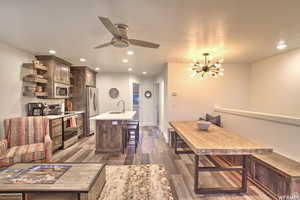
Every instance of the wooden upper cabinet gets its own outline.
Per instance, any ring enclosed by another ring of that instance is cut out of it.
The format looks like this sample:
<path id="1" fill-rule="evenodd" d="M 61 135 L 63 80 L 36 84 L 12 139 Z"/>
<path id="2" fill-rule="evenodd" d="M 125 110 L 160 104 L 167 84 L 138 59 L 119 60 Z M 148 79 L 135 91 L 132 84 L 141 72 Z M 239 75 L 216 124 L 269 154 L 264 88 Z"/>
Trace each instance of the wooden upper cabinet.
<path id="1" fill-rule="evenodd" d="M 65 84 L 69 85 L 70 83 L 70 66 L 68 66 L 64 64 L 57 62 L 56 63 L 54 75 L 54 82 Z"/>
<path id="2" fill-rule="evenodd" d="M 47 88 L 48 92 L 48 98 L 55 98 L 54 84 L 57 83 L 63 84 L 70 85 L 70 68 L 72 64 L 58 57 L 51 55 L 39 55 L 35 57 L 46 66 L 48 67 L 48 84 Z"/>
<path id="3" fill-rule="evenodd" d="M 86 85 L 88 86 L 92 86 L 96 87 L 96 72 L 93 71 L 89 69 L 87 69 L 86 72 Z"/>

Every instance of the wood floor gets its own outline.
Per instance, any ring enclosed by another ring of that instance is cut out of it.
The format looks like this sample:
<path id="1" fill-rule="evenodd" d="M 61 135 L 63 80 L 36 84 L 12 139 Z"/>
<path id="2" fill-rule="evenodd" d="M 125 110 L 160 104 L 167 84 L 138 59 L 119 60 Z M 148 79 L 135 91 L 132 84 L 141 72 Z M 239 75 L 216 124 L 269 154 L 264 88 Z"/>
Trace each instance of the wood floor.
<path id="1" fill-rule="evenodd" d="M 249 182 L 249 189 L 247 194 L 227 195 L 222 194 L 214 195 L 195 195 L 193 191 L 193 185 L 194 181 L 193 176 L 194 172 L 193 171 L 194 166 L 193 163 L 194 156 L 189 154 L 179 155 L 174 154 L 174 150 L 169 147 L 164 141 L 163 137 L 155 127 L 142 127 L 140 133 L 140 142 L 136 154 L 133 148 L 129 148 L 125 154 L 95 154 L 95 137 L 93 136 L 81 139 L 78 143 L 67 149 L 56 152 L 53 156 L 53 162 L 97 162 L 106 163 L 110 165 L 151 164 L 151 163 L 163 165 L 167 170 L 174 197 L 174 199 L 185 200 L 201 199 L 202 200 L 270 200 L 263 192 Z M 200 181 L 202 187 L 217 186 L 224 187 L 237 186 L 240 182 L 240 177 L 229 172 L 215 173 L 206 172 L 208 173 L 200 173 L 199 181 Z M 205 157 L 200 157 L 201 164 L 207 166 L 212 165 Z"/>
<path id="2" fill-rule="evenodd" d="M 155 127 L 142 127 L 140 133 L 140 143 L 135 154 L 134 148 L 129 148 L 125 154 L 95 154 L 94 151 L 95 140 L 94 136 L 82 139 L 80 142 L 65 150 L 60 151 L 54 154 L 53 161 L 58 162 L 99 162 L 106 163 L 110 165 L 149 164 L 153 163 L 163 165 L 167 170 L 173 193 L 175 199 L 186 200 L 198 199 L 205 200 L 267 200 L 271 199 L 268 197 L 256 187 L 249 182 L 249 190 L 247 194 L 231 195 L 225 195 L 221 194 L 217 195 L 195 195 L 193 191 L 193 162 L 194 156 L 185 154 L 183 155 L 178 155 L 174 154 L 174 150 L 169 147 L 164 141 L 163 137 Z M 201 184 L 201 187 L 218 186 L 222 187 L 237 186 L 240 182 L 240 177 L 229 172 L 213 173 L 200 173 L 199 180 Z M 212 164 L 203 157 L 200 160 L 203 165 L 208 166 Z"/>

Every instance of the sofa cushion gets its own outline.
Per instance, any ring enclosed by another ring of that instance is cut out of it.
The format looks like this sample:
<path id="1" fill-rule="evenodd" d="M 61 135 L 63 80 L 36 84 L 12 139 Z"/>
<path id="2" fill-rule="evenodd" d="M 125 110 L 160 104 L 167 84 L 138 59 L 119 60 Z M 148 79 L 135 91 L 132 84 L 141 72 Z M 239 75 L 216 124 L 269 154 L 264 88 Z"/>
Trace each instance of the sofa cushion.
<path id="1" fill-rule="evenodd" d="M 6 155 L 7 158 L 9 158 L 10 162 L 16 163 L 19 162 L 30 162 L 38 160 L 44 160 L 45 158 L 45 150 L 44 143 L 38 143 L 34 144 L 19 146 L 11 147 Z"/>

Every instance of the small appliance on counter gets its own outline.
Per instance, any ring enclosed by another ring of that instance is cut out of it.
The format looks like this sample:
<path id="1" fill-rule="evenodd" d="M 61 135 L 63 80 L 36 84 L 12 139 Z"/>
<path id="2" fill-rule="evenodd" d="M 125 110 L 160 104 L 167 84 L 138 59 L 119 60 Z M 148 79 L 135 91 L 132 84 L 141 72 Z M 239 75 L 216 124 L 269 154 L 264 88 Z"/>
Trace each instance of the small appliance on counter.
<path id="1" fill-rule="evenodd" d="M 46 111 L 47 107 L 47 104 L 41 103 L 28 103 L 27 106 L 27 115 L 30 116 L 42 116 L 47 115 Z"/>
<path id="2" fill-rule="evenodd" d="M 48 105 L 47 111 L 47 115 L 61 115 L 62 113 L 62 106 L 59 104 L 50 104 L 52 105 Z"/>

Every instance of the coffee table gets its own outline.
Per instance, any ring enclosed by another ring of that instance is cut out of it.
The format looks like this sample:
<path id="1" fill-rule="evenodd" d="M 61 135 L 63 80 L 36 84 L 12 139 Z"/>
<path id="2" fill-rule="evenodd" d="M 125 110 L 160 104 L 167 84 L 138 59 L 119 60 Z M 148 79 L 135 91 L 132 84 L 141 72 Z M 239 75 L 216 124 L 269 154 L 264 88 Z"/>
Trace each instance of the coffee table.
<path id="1" fill-rule="evenodd" d="M 0 182 L 0 193 L 22 193 L 22 200 L 41 200 L 39 199 L 48 200 L 95 200 L 99 197 L 104 185 L 106 181 L 105 164 L 93 163 L 62 163 L 40 164 L 32 163 L 34 164 L 23 163 L 12 165 L 12 166 L 6 169 L 19 169 L 30 168 L 35 165 L 70 165 L 71 167 L 52 184 L 17 183 L 19 184 L 9 183 L 9 184 L 1 179 Z"/>

